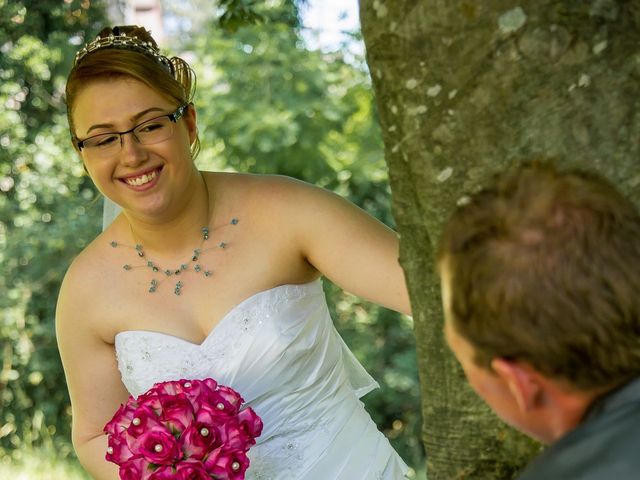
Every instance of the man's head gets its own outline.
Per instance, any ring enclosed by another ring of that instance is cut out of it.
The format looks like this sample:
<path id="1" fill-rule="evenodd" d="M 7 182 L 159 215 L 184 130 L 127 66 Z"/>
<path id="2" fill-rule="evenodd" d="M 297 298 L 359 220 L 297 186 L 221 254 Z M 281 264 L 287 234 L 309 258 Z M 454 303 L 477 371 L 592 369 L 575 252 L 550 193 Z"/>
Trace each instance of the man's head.
<path id="1" fill-rule="evenodd" d="M 438 260 L 442 278 L 447 338 L 474 388 L 502 418 L 530 435 L 544 441 L 551 441 L 578 422 L 588 402 L 598 394 L 625 383 L 640 374 L 640 216 L 637 209 L 602 178 L 588 173 L 574 171 L 560 172 L 549 165 L 534 163 L 521 165 L 497 178 L 493 185 L 479 192 L 456 211 L 445 228 L 439 245 Z"/>

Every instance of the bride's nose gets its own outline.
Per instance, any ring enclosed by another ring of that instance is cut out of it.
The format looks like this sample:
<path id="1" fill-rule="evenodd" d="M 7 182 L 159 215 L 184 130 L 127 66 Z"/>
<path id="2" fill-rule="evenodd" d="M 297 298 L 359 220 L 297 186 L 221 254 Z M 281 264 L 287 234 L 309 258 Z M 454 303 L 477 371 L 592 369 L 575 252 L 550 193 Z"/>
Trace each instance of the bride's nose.
<path id="1" fill-rule="evenodd" d="M 121 161 L 123 164 L 132 165 L 138 164 L 147 159 L 148 152 L 144 145 L 141 144 L 133 132 L 128 132 L 120 136 L 121 146 Z"/>

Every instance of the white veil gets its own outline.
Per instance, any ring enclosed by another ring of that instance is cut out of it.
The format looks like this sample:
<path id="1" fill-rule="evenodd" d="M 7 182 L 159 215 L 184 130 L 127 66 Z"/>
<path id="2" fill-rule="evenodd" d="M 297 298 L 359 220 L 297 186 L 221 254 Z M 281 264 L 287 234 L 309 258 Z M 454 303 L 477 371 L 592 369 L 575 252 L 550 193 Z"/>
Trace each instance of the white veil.
<path id="1" fill-rule="evenodd" d="M 121 208 L 116 204 L 106 197 L 104 197 L 103 209 L 102 226 L 103 231 L 107 228 L 118 215 L 121 211 Z"/>

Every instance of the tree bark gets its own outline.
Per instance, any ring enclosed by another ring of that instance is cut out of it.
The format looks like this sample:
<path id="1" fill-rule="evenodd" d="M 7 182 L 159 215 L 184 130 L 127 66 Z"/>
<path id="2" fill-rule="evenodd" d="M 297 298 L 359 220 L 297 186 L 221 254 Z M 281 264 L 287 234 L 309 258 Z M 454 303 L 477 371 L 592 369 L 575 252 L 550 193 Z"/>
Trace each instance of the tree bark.
<path id="1" fill-rule="evenodd" d="M 597 169 L 640 204 L 640 2 L 607 0 L 576 1 L 440 0 L 360 0 L 361 21 L 383 134 L 393 196 L 393 207 L 401 239 L 401 261 L 406 273 L 413 306 L 423 404 L 423 439 L 427 455 L 428 479 L 511 479 L 541 447 L 501 423 L 471 390 L 444 342 L 438 280 L 432 252 L 442 227 L 457 202 L 495 172 L 520 159 L 537 157 L 554 158 L 558 165 Z"/>

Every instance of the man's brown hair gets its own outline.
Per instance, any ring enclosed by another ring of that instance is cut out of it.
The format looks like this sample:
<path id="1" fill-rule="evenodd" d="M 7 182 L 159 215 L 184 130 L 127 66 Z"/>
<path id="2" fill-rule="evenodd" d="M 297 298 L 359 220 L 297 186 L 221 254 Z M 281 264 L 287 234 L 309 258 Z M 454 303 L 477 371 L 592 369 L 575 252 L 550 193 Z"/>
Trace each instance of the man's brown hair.
<path id="1" fill-rule="evenodd" d="M 438 249 L 438 261 L 450 274 L 452 326 L 476 348 L 476 363 L 488 367 L 493 357 L 525 361 L 546 375 L 569 381 L 576 389 L 587 390 L 622 384 L 640 373 L 640 215 L 636 207 L 600 176 L 582 171 L 559 171 L 548 162 L 528 162 L 520 165 L 495 179 L 493 185 L 472 196 L 470 201 L 456 210 L 444 230 Z"/>

